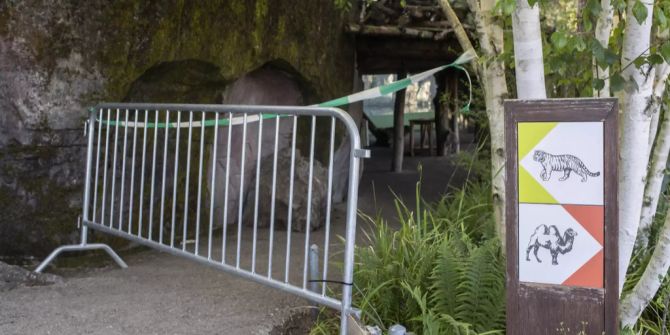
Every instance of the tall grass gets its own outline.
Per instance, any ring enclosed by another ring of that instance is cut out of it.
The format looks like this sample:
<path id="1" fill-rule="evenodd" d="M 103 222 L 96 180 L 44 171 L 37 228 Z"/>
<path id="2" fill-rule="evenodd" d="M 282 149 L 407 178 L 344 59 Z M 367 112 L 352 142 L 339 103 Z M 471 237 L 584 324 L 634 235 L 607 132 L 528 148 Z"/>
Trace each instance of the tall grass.
<path id="1" fill-rule="evenodd" d="M 435 204 L 426 204 L 421 199 L 421 184 L 417 182 L 415 203 L 409 205 L 397 199 L 395 205 L 398 224 L 390 224 L 380 216 L 361 215 L 362 219 L 369 222 L 371 228 L 365 232 L 366 243 L 357 246 L 355 253 L 355 283 L 353 305 L 361 309 L 363 324 L 380 326 L 385 332 L 390 325 L 401 323 L 417 335 L 469 335 L 504 334 L 505 322 L 505 261 L 500 242 L 496 236 L 489 180 L 473 170 L 475 157 L 461 157 L 469 171 L 467 180 L 462 187 L 454 189 Z M 630 334 L 669 335 L 670 281 L 667 277 L 663 285 Z M 638 250 L 628 274 L 624 290 L 624 295 L 637 283 L 654 249 Z M 310 334 L 335 334 L 339 323 L 336 314 L 323 313 Z M 667 200 L 660 207 L 652 232 L 652 241 L 656 240 L 656 232 L 665 218 Z"/>
<path id="2" fill-rule="evenodd" d="M 383 329 L 395 323 L 401 323 L 418 334 L 475 334 L 504 329 L 504 262 L 499 241 L 495 238 L 490 199 L 490 187 L 484 184 L 467 182 L 465 186 L 454 191 L 432 207 L 426 206 L 420 201 L 420 183 L 417 184 L 417 200 L 413 209 L 396 199 L 396 207 L 399 226 L 391 228 L 385 220 L 380 217 L 361 216 L 371 223 L 372 229 L 366 233 L 367 246 L 357 248 L 356 253 L 355 289 L 354 302 L 362 311 L 364 323 L 377 325 Z"/>

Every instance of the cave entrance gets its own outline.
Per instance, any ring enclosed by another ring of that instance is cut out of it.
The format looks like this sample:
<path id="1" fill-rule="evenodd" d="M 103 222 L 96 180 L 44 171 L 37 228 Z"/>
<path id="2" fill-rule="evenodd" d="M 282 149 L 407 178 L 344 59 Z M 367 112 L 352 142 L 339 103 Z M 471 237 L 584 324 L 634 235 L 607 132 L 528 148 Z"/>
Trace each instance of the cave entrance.
<path id="1" fill-rule="evenodd" d="M 221 74 L 220 68 L 211 63 L 198 60 L 190 59 L 177 61 L 163 62 L 153 66 L 147 70 L 132 83 L 123 101 L 130 102 L 175 103 L 200 103 L 204 104 L 221 103 L 221 96 L 229 82 Z"/>

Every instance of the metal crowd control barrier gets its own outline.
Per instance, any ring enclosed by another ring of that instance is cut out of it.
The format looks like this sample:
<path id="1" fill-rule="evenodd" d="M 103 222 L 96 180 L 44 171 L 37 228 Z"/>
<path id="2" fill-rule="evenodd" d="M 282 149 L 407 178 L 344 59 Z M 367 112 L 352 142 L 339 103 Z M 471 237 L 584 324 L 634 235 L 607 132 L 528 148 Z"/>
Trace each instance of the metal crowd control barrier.
<path id="1" fill-rule="evenodd" d="M 346 333 L 349 315 L 357 313 L 351 305 L 360 159 L 368 156 L 368 151 L 361 149 L 357 127 L 348 114 L 337 108 L 218 105 L 106 103 L 92 109 L 86 126 L 87 146 L 85 181 L 80 244 L 60 246 L 34 270 L 40 273 L 60 252 L 99 249 L 106 251 L 122 268 L 127 265 L 108 245 L 87 243 L 89 228 L 195 261 L 299 296 L 341 311 L 341 335 Z M 333 170 L 336 142 L 342 137 L 335 134 L 348 136 L 350 145 L 349 154 L 348 191 L 342 244 L 331 241 L 336 229 L 332 216 Z M 323 249 L 323 268 L 318 279 L 308 277 L 310 243 L 320 242 Z M 293 232 L 298 210 L 305 207 L 304 232 Z M 295 189 L 300 169 L 309 171 L 303 190 Z M 325 191 L 325 204 L 314 199 L 313 190 L 318 185 Z M 313 219 L 323 220 L 323 230 L 311 232 Z M 281 214 L 278 204 L 280 194 L 289 196 Z M 269 197 L 260 192 L 271 184 L 270 204 L 262 202 Z M 334 270 L 328 271 L 333 264 L 343 264 L 340 278 Z M 269 217 L 259 214 L 259 208 L 271 207 Z M 290 157 L 288 171 L 279 157 Z M 279 220 L 285 223 L 285 231 L 274 226 Z M 266 229 L 258 228 L 261 220 L 269 221 Z M 301 162 L 300 150 L 308 152 Z M 316 168 L 320 160 L 325 168 Z M 312 208 L 315 203 L 326 208 Z M 292 257 L 296 250 L 301 257 Z M 342 250 L 328 250 L 339 246 Z"/>

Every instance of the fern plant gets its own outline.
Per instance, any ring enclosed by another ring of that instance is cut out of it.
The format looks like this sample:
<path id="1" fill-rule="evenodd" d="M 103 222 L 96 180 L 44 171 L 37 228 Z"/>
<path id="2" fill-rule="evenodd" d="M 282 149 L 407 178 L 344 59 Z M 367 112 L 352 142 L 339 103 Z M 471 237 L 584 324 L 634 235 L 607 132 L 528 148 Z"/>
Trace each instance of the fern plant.
<path id="1" fill-rule="evenodd" d="M 356 249 L 356 260 L 354 304 L 362 310 L 365 324 L 378 324 L 382 329 L 394 323 L 402 323 L 417 334 L 489 334 L 499 332 L 504 326 L 504 262 L 499 241 L 495 237 L 490 207 L 490 186 L 477 183 L 468 183 L 461 188 L 455 190 L 432 207 L 420 201 L 420 183 L 417 183 L 415 207 L 411 208 L 401 201 L 396 199 L 396 210 L 400 227 L 393 229 L 380 217 L 361 216 L 368 221 L 373 229 L 365 233 L 367 245 Z"/>

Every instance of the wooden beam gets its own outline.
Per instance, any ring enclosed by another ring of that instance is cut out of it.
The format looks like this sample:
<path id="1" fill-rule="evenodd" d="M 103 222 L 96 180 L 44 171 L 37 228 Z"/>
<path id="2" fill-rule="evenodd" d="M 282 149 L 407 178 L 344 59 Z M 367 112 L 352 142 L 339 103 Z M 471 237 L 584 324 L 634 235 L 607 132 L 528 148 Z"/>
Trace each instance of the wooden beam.
<path id="1" fill-rule="evenodd" d="M 405 96 L 405 90 L 402 90 L 395 93 L 394 110 L 394 128 L 393 149 L 392 172 L 402 172 L 402 167 L 404 155 L 404 118 Z M 403 72 L 397 74 L 398 79 L 405 77 L 405 73 Z"/>
<path id="2" fill-rule="evenodd" d="M 428 29 L 422 29 L 419 27 L 406 27 L 402 28 L 397 26 L 384 25 L 386 26 L 366 25 L 362 25 L 354 23 L 350 23 L 345 26 L 345 31 L 349 33 L 372 36 L 384 36 L 401 37 L 414 38 L 438 41 L 439 40 L 443 40 L 447 38 L 448 34 L 443 34 L 442 31 L 437 32 L 435 31 L 433 26 Z M 449 28 L 445 28 L 444 31 L 453 31 Z"/>
<path id="3" fill-rule="evenodd" d="M 459 115 L 459 111 L 460 107 L 459 105 L 458 94 L 459 82 L 457 73 L 451 72 L 452 82 L 452 94 L 451 92 L 452 100 L 452 110 L 451 117 L 452 115 L 451 126 L 451 131 L 453 135 L 454 149 L 455 153 L 460 153 L 460 142 L 459 121 L 458 123 Z"/>
<path id="4" fill-rule="evenodd" d="M 441 98 L 446 91 L 446 77 L 445 73 L 439 73 L 435 75 L 435 82 L 437 86 L 436 90 L 436 94 L 433 101 L 435 112 L 436 144 L 437 150 L 436 152 L 437 156 L 444 156 L 446 153 L 446 144 L 448 132 L 444 124 L 447 123 L 443 120 L 447 119 L 447 104 L 441 102 Z"/>

